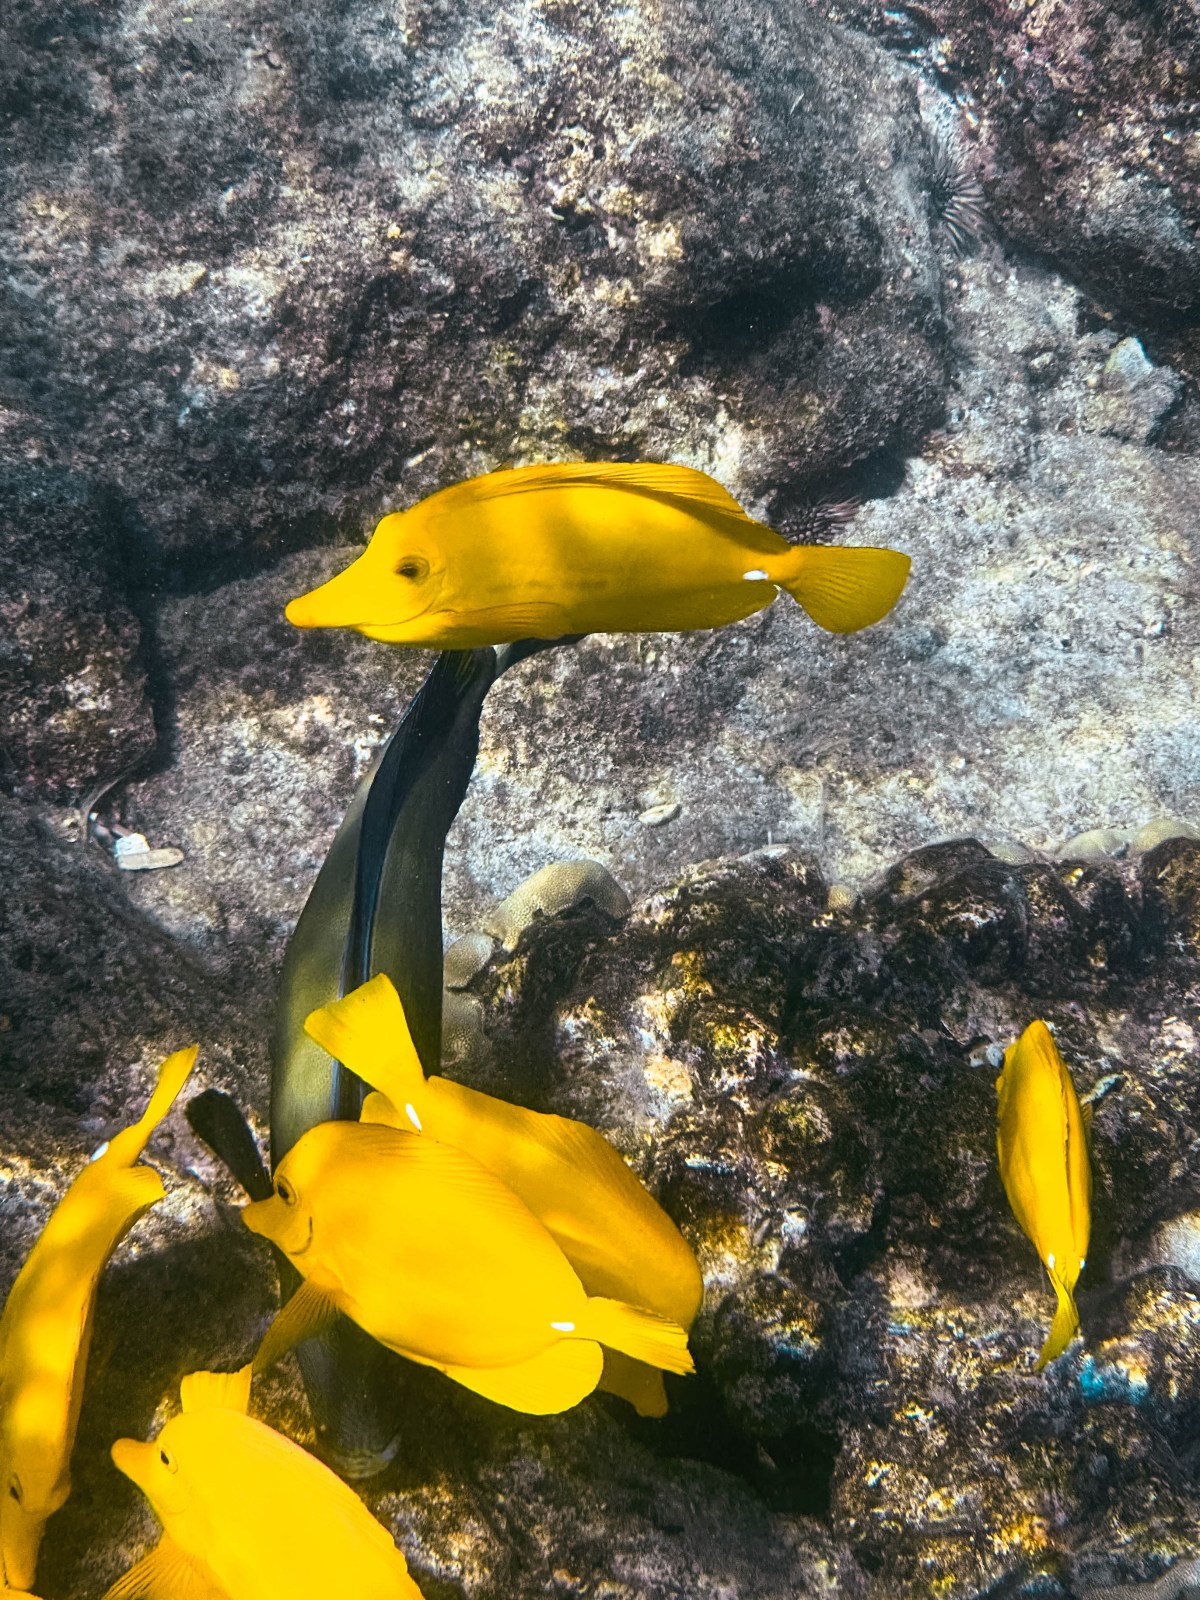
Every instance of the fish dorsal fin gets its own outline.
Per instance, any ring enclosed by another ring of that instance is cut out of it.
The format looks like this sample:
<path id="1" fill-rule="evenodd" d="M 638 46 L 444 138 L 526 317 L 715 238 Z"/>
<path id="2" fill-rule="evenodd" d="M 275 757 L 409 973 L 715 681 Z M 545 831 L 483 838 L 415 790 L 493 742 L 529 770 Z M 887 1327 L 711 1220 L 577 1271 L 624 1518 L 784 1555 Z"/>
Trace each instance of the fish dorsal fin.
<path id="1" fill-rule="evenodd" d="M 669 499 L 687 504 L 696 514 L 705 511 L 747 522 L 752 521 L 734 498 L 719 483 L 701 471 L 681 465 L 648 462 L 632 463 L 615 462 L 577 463 L 549 463 L 497 471 L 452 486 L 434 497 L 449 510 L 451 501 L 461 497 L 463 504 L 477 504 L 481 501 L 572 486 L 615 489 Z"/>
<path id="2" fill-rule="evenodd" d="M 141 1117 L 137 1122 L 114 1135 L 103 1155 L 96 1158 L 97 1163 L 110 1167 L 129 1167 L 139 1158 L 156 1127 L 166 1115 L 187 1080 L 197 1057 L 198 1045 L 192 1045 L 167 1057 L 160 1067 L 157 1084 Z"/>
<path id="3" fill-rule="evenodd" d="M 217 1587 L 165 1533 L 155 1548 L 142 1558 L 106 1591 L 101 1600 L 228 1600 L 225 1591 Z"/>
<path id="4" fill-rule="evenodd" d="M 398 993 L 386 974 L 380 973 L 347 995 L 311 1013 L 305 1020 L 305 1031 L 312 1040 L 374 1089 L 381 1091 L 399 1108 L 425 1088 L 424 1075 Z"/>
<path id="5" fill-rule="evenodd" d="M 184 1413 L 216 1409 L 233 1411 L 244 1414 L 248 1411 L 252 1372 L 252 1366 L 248 1364 L 234 1372 L 197 1371 L 187 1375 L 181 1381 L 181 1403 Z"/>

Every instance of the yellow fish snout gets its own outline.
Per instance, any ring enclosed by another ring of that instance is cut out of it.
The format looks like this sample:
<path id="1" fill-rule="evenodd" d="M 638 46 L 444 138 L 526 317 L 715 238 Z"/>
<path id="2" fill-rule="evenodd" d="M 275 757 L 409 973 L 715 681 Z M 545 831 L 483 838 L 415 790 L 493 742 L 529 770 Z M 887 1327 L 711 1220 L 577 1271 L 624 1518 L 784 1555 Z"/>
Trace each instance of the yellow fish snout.
<path id="1" fill-rule="evenodd" d="M 312 1242 L 313 1224 L 311 1213 L 299 1211 L 275 1196 L 268 1199 L 248 1203 L 242 1210 L 243 1221 L 250 1231 L 269 1240 L 291 1257 L 302 1256 Z"/>
<path id="2" fill-rule="evenodd" d="M 38 1558 L 46 1516 L 29 1512 L 6 1493 L 0 1506 L 0 1579 L 14 1589 L 23 1591 L 31 1589 L 35 1579 Z"/>
<path id="3" fill-rule="evenodd" d="M 155 1452 L 152 1445 L 128 1438 L 121 1438 L 114 1442 L 110 1451 L 112 1459 L 119 1471 L 137 1485 L 144 1492 L 148 1491 Z"/>

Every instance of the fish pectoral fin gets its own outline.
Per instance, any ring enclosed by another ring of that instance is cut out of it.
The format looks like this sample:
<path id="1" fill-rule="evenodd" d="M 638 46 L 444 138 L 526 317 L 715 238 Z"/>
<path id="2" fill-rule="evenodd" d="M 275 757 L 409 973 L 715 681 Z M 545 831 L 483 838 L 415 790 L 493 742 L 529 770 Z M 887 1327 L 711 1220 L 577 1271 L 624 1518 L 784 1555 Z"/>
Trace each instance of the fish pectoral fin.
<path id="1" fill-rule="evenodd" d="M 325 1331 L 338 1317 L 339 1311 L 333 1300 L 324 1292 L 305 1280 L 275 1316 L 252 1362 L 253 1374 L 260 1374 L 271 1367 L 296 1345 Z"/>
<path id="2" fill-rule="evenodd" d="M 252 1372 L 252 1366 L 248 1364 L 233 1372 L 197 1371 L 187 1375 L 181 1381 L 181 1403 L 184 1413 L 216 1409 L 246 1414 L 248 1410 Z"/>
<path id="3" fill-rule="evenodd" d="M 596 1388 L 601 1378 L 604 1360 L 600 1347 L 595 1341 L 562 1339 L 530 1360 L 499 1368 L 482 1368 L 437 1364 L 440 1370 L 467 1388 L 511 1409 L 534 1415 L 547 1415 L 562 1412 L 576 1405 Z"/>
<path id="4" fill-rule="evenodd" d="M 455 629 L 472 632 L 495 643 L 511 642 L 529 638 L 555 639 L 570 633 L 570 621 L 564 608 L 553 603 L 528 601 L 514 604 L 443 613 L 452 623 Z"/>
<path id="5" fill-rule="evenodd" d="M 226 1594 L 182 1552 L 165 1533 L 155 1548 L 143 1557 L 106 1591 L 101 1600 L 227 1600 Z"/>
<path id="6" fill-rule="evenodd" d="M 605 1349 L 603 1373 L 598 1388 L 627 1400 L 641 1417 L 662 1417 L 667 1413 L 668 1404 L 664 1381 L 660 1370 L 617 1351 Z"/>
<path id="7" fill-rule="evenodd" d="M 305 1031 L 313 1041 L 371 1087 L 384 1093 L 398 1108 L 420 1096 L 426 1081 L 399 995 L 387 974 L 380 973 L 348 994 L 312 1012 L 305 1020 Z"/>
<path id="8" fill-rule="evenodd" d="M 1057 1297 L 1056 1312 L 1048 1335 L 1037 1362 L 1037 1371 L 1041 1369 L 1064 1352 L 1079 1330 L 1079 1315 L 1073 1294 L 1061 1283 L 1056 1273 L 1052 1272 L 1048 1275 Z"/>
<path id="9" fill-rule="evenodd" d="M 891 610 L 905 587 L 911 564 L 909 556 L 886 548 L 821 546 L 809 546 L 793 551 L 793 561 L 780 561 L 778 576 L 772 575 L 820 627 L 834 633 L 855 632 L 879 621 Z"/>

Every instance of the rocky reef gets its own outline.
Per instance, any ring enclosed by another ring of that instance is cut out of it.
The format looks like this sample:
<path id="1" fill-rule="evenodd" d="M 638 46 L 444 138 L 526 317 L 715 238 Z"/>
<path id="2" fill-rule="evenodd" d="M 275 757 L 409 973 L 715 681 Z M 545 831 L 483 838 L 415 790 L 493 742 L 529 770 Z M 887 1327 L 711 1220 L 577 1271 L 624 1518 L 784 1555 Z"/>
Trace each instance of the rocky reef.
<path id="1" fill-rule="evenodd" d="M 500 1598 L 520 1593 L 780 1596 L 826 1589 L 876 1596 L 1081 1593 L 1189 1553 L 1200 1505 L 1192 1442 L 1200 1395 L 1194 1336 L 1200 1311 L 1200 1088 L 1194 1071 L 1200 978 L 1200 842 L 1174 837 L 1131 861 L 1004 862 L 970 839 L 906 856 L 858 903 L 834 905 L 815 865 L 784 847 L 698 866 L 618 919 L 596 905 L 590 884 L 554 917 L 531 910 L 509 953 L 500 944 L 466 982 L 483 1025 L 455 1074 L 534 1106 L 583 1117 L 606 1131 L 681 1225 L 703 1262 L 707 1299 L 693 1336 L 700 1376 L 671 1382 L 667 1420 L 639 1423 L 620 1401 L 596 1397 L 565 1417 L 539 1421 L 503 1412 L 421 1368 L 406 1378 L 411 1417 L 395 1466 L 364 1492 L 400 1538 L 427 1596 Z M 44 841 L 32 873 L 29 825 L 7 820 L 3 840 L 8 895 L 0 931 L 6 1014 L 3 1118 L 23 1156 L 5 1158 L 5 1272 L 13 1271 L 55 1195 L 64 1150 L 97 1137 L 142 1088 L 154 1053 L 187 1035 L 204 1039 L 197 1085 L 222 1084 L 265 1121 L 260 984 L 213 971 L 119 900 L 112 875 L 67 844 Z M 237 1225 L 230 1182 L 175 1115 L 150 1149 L 169 1194 L 123 1249 L 101 1295 L 94 1366 L 76 1455 L 77 1491 L 51 1526 L 41 1578 L 46 1593 L 93 1597 L 150 1534 L 149 1518 L 106 1460 L 113 1435 L 149 1429 L 183 1370 L 246 1358 L 272 1297 L 267 1259 Z M 995 1161 L 993 1084 L 1000 1048 L 1034 1014 L 1051 1020 L 1081 1093 L 1094 1101 L 1095 1227 L 1080 1299 L 1084 1339 L 1044 1374 L 1033 1370 L 1053 1299 L 1004 1198 Z M 298 1383 L 284 1369 L 264 1393 L 268 1417 L 300 1439 L 312 1438 Z M 55 973 L 55 1016 L 40 1007 Z"/>
<path id="2" fill-rule="evenodd" d="M 586 0 L 203 4 L 9 0 L 0 37 L 0 1287 L 7 1286 L 72 1171 L 143 1095 L 162 1054 L 199 1039 L 196 1088 L 225 1087 L 266 1127 L 267 1045 L 282 947 L 359 777 L 421 680 L 425 658 L 351 637 L 295 633 L 282 606 L 353 556 L 380 512 L 505 462 L 601 456 L 689 462 L 790 536 L 893 544 L 915 558 L 910 588 L 886 623 L 852 639 L 821 636 L 789 601 L 713 635 L 591 638 L 514 667 L 488 696 L 478 769 L 447 854 L 447 1063 L 455 1076 L 604 1128 L 700 1252 L 708 1295 L 693 1341 L 700 1371 L 655 1424 L 602 1397 L 545 1422 L 507 1414 L 413 1368 L 403 1448 L 366 1497 L 401 1541 L 428 1600 L 507 1600 L 533 1593 L 611 1600 L 1074 1596 L 1151 1578 L 1196 1550 L 1200 1287 L 1200 744 L 1196 728 L 1200 270 L 1197 15 L 1188 4 L 686 0 L 623 9 Z M 236 1221 L 237 1191 L 175 1113 L 150 1146 L 169 1195 L 125 1243 L 103 1285 L 71 1499 L 51 1524 L 38 1585 L 47 1596 L 92 1600 L 153 1535 L 149 1512 L 107 1458 L 113 1437 L 152 1431 L 187 1369 L 246 1357 L 273 1303 L 267 1258 Z M 1044 1374 L 1033 1369 L 1053 1300 L 1000 1188 L 993 1136 L 997 1052 L 1034 1015 L 1048 1018 L 1094 1116 L 1095 1233 L 1079 1296 L 1084 1340 Z M 302 1442 L 313 1434 L 290 1366 L 262 1389 L 265 1414 Z M 112 843 L 130 830 L 183 855 L 168 871 L 119 871 Z"/>

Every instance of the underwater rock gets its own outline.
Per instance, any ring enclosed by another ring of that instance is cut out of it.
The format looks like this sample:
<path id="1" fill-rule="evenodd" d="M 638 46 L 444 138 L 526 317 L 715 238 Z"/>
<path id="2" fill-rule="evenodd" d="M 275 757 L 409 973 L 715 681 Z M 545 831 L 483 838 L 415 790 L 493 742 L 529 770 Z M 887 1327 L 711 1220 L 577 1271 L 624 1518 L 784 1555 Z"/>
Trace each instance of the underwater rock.
<path id="1" fill-rule="evenodd" d="M 155 733 L 140 654 L 141 628 L 127 601 L 123 570 L 130 560 L 126 532 L 84 479 L 58 468 L 0 466 L 0 786 L 28 798 L 79 802 L 106 781 L 124 775 L 154 747 Z"/>
<path id="2" fill-rule="evenodd" d="M 210 578 L 230 552 L 250 559 L 357 531 L 384 506 L 410 502 L 454 479 L 522 457 L 633 455 L 717 467 L 727 488 L 760 501 L 795 478 L 914 444 L 939 414 L 945 390 L 940 273 L 916 181 L 922 150 L 914 94 L 880 49 L 780 0 L 670 0 L 647 18 L 601 4 L 481 7 L 462 0 L 406 15 L 356 0 L 333 15 L 317 0 L 254 13 L 229 0 L 184 15 L 116 6 L 63 12 L 48 35 L 39 6 L 19 0 L 0 21 L 0 80 L 8 201 L 0 248 L 8 283 L 5 400 L 28 445 L 112 484 L 173 572 Z"/>
<path id="3" fill-rule="evenodd" d="M 1089 291 L 1098 304 L 1152 334 L 1156 351 L 1195 380 L 1200 374 L 1196 313 L 1200 300 L 1200 197 L 1194 158 L 1196 111 L 1200 98 L 1200 16 L 1188 0 L 1166 0 L 1148 7 L 1137 0 L 1076 0 L 1069 6 L 1038 0 L 1015 8 L 1005 0 L 940 0 L 896 8 L 881 0 L 819 0 L 818 10 L 862 27 L 949 89 L 968 108 L 991 226 L 1002 237 L 1049 260 Z"/>

